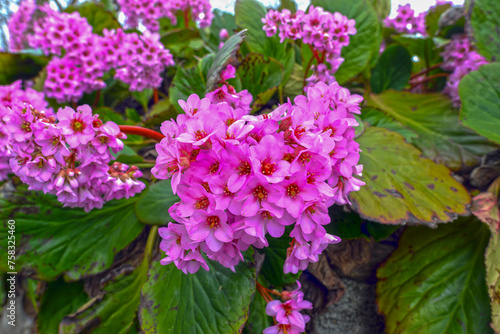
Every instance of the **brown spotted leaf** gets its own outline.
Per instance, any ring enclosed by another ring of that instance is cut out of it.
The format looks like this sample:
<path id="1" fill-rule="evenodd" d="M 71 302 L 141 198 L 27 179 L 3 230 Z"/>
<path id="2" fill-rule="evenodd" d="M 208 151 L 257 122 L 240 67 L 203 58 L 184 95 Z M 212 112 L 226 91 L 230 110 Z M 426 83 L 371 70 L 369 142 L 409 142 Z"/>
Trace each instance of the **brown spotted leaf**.
<path id="1" fill-rule="evenodd" d="M 382 111 L 393 119 L 417 133 L 418 138 L 413 138 L 409 141 L 420 149 L 425 156 L 454 170 L 459 170 L 464 167 L 477 165 L 481 156 L 496 148 L 495 144 L 464 126 L 460 125 L 458 111 L 453 109 L 450 99 L 442 94 L 417 94 L 388 90 L 379 95 L 371 94 L 367 105 Z"/>
<path id="2" fill-rule="evenodd" d="M 470 198 L 466 189 L 450 175 L 449 169 L 421 156 L 421 152 L 412 145 L 405 142 L 403 137 L 399 134 L 382 128 L 368 127 L 365 132 L 358 140 L 362 150 L 360 162 L 363 166 L 363 180 L 366 184 L 360 191 L 351 193 L 350 197 L 354 208 L 362 217 L 382 223 L 389 224 L 416 223 L 429 223 L 433 224 L 453 220 L 459 215 L 466 214 Z"/>

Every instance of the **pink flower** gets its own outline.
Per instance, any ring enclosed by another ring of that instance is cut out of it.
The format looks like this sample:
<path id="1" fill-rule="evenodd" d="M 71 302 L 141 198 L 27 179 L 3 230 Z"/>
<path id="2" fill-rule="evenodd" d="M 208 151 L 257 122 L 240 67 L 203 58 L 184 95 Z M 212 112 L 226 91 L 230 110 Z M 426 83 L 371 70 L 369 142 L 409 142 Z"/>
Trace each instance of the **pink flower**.
<path id="1" fill-rule="evenodd" d="M 225 212 L 220 210 L 216 210 L 208 212 L 201 210 L 196 210 L 193 214 L 190 220 L 190 226 L 188 230 L 189 235 L 192 240 L 198 242 L 205 241 L 206 244 L 211 251 L 216 252 L 220 250 L 224 243 L 231 242 L 233 239 L 233 232 L 227 223 L 227 216 Z"/>

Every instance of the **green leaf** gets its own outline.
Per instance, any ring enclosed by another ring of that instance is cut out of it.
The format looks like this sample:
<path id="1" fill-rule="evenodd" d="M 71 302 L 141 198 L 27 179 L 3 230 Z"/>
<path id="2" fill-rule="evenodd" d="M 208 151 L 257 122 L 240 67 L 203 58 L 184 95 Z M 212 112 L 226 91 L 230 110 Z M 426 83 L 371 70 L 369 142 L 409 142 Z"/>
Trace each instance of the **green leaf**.
<path id="1" fill-rule="evenodd" d="M 27 269 L 33 272 L 32 277 L 44 280 L 52 280 L 64 272 L 68 280 L 77 280 L 83 277 L 98 273 L 110 267 L 116 254 L 138 236 L 144 226 L 138 220 L 135 214 L 134 205 L 137 198 L 117 200 L 106 203 L 102 209 L 95 209 L 87 213 L 80 209 L 62 208 L 54 196 L 44 195 L 33 192 L 27 192 L 18 197 L 12 198 L 8 201 L 0 196 L 0 207 L 12 206 L 14 210 L 6 210 L 0 214 L 5 223 L 8 217 L 16 220 L 16 232 L 18 236 L 18 249 L 16 263 L 17 269 Z M 4 270 L 7 263 L 7 252 L 2 250 L 0 254 L 1 261 L 0 270 Z M 6 240 L 7 226 L 0 226 L 0 236 Z"/>
<path id="2" fill-rule="evenodd" d="M 111 155 L 115 158 L 116 161 L 127 164 L 131 164 L 144 162 L 144 158 L 136 153 L 133 149 L 126 145 L 125 144 L 123 150 L 115 154 L 111 151 L 110 150 Z"/>
<path id="3" fill-rule="evenodd" d="M 270 58 L 266 61 L 261 54 L 253 53 L 249 53 L 238 68 L 237 73 L 241 80 L 242 86 L 250 92 L 254 98 L 253 109 L 258 109 L 267 103 L 282 81 L 283 79 L 283 67 L 277 60 Z"/>
<path id="4" fill-rule="evenodd" d="M 141 327 L 145 334 L 154 333 L 170 334 L 175 333 L 190 333 L 194 334 L 217 333 L 238 333 L 247 320 L 250 302 L 255 291 L 255 269 L 249 266 L 249 262 L 241 263 L 235 267 L 235 273 L 215 262 L 207 260 L 210 268 L 208 272 L 201 268 L 197 273 L 187 275 L 176 268 L 174 264 L 162 266 L 158 260 L 153 264 L 149 273 L 149 279 L 143 287 L 140 311 Z"/>
<path id="5" fill-rule="evenodd" d="M 276 287 L 282 287 L 287 284 L 292 284 L 296 282 L 300 276 L 300 272 L 297 274 L 290 274 L 292 273 L 285 274 L 283 270 L 287 250 L 290 246 L 291 239 L 288 237 L 288 233 L 284 233 L 286 234 L 280 238 L 273 238 L 269 237 L 268 240 L 269 246 L 257 251 L 265 254 L 264 261 L 260 272 L 270 284 Z"/>
<path id="6" fill-rule="evenodd" d="M 444 4 L 440 5 L 437 5 L 432 8 L 430 8 L 426 16 L 425 15 L 426 30 L 428 35 L 430 36 L 434 36 L 439 29 L 439 21 L 443 13 L 447 11 L 448 9 L 452 7 L 452 5 L 450 4 Z"/>
<path id="7" fill-rule="evenodd" d="M 61 278 L 56 281 L 47 283 L 47 287 L 42 297 L 41 301 L 40 310 L 37 317 L 37 329 L 39 334 L 49 334 L 58 333 L 59 324 L 64 317 L 74 312 L 89 299 L 85 292 L 82 284 L 78 282 L 70 283 L 66 283 Z"/>
<path id="8" fill-rule="evenodd" d="M 267 12 L 265 7 L 258 0 L 236 0 L 235 7 L 235 22 L 240 27 L 248 30 L 248 35 L 246 41 L 251 51 L 259 53 L 267 56 L 271 55 L 265 51 L 272 49 L 271 41 L 274 40 L 266 36 L 261 19 L 264 18 Z"/>
<path id="9" fill-rule="evenodd" d="M 262 334 L 263 330 L 268 327 L 273 326 L 272 318 L 266 314 L 266 302 L 260 293 L 255 293 L 251 302 L 250 307 L 248 319 L 242 334 Z"/>
<path id="10" fill-rule="evenodd" d="M 19 54 L 12 54 L 0 52 L 0 85 L 8 85 L 19 79 L 29 79 L 34 77 L 43 69 L 43 64 L 41 64 L 45 58 L 41 57 L 37 57 Z"/>
<path id="11" fill-rule="evenodd" d="M 169 96 L 171 101 L 179 113 L 184 113 L 178 102 L 179 99 L 186 101 L 191 94 L 196 94 L 202 97 L 205 95 L 206 87 L 206 79 L 209 66 L 206 66 L 208 62 L 213 61 L 213 55 L 206 55 L 196 66 L 186 69 L 180 66 L 179 66 L 169 89 Z"/>
<path id="12" fill-rule="evenodd" d="M 402 135 L 409 142 L 419 137 L 416 132 L 404 126 L 399 122 L 395 120 L 383 112 L 370 107 L 366 107 L 361 109 L 361 117 L 364 122 L 369 126 L 381 127 L 398 133 Z"/>
<path id="13" fill-rule="evenodd" d="M 134 329 L 135 318 L 141 299 L 141 290 L 148 277 L 148 271 L 150 267 L 151 254 L 154 246 L 157 233 L 157 228 L 152 228 L 149 233 L 142 262 L 132 273 L 128 274 L 126 270 L 123 270 L 100 291 L 99 297 L 95 298 L 90 302 L 81 307 L 76 313 L 64 318 L 60 325 L 62 334 L 79 333 L 88 333 L 105 334 L 109 333 L 124 334 Z"/>
<path id="14" fill-rule="evenodd" d="M 415 56 L 419 59 L 417 61 L 413 61 L 413 72 L 416 73 L 422 70 L 430 67 L 442 61 L 442 56 L 441 58 L 440 51 L 435 44 L 433 38 L 411 35 L 396 35 L 391 37 L 394 41 L 407 48 L 413 60 Z"/>
<path id="15" fill-rule="evenodd" d="M 180 29 L 176 29 L 170 30 L 163 34 L 160 40 L 162 44 L 163 44 L 168 48 L 169 45 L 176 44 L 187 44 L 191 40 L 200 37 L 198 31 L 193 29 L 179 28 Z"/>
<path id="16" fill-rule="evenodd" d="M 145 224 L 158 225 L 164 225 L 173 220 L 168 213 L 168 209 L 176 202 L 180 201 L 179 197 L 173 194 L 170 180 L 164 180 L 166 181 L 161 181 L 152 185 L 145 191 L 141 195 L 136 204 L 136 213 L 139 220 Z"/>
<path id="17" fill-rule="evenodd" d="M 380 312 L 385 315 L 385 330 L 387 334 L 406 333 L 485 333 L 493 333 L 489 327 L 490 313 L 487 290 L 485 283 L 484 252 L 490 234 L 487 227 L 471 217 L 467 217 L 450 224 L 444 224 L 433 230 L 426 227 L 409 227 L 402 235 L 398 247 L 386 262 L 377 270 L 377 302 Z"/>
<path id="18" fill-rule="evenodd" d="M 486 282 L 488 287 L 488 291 L 490 296 L 492 323 L 491 325 L 496 332 L 500 332 L 500 243 L 499 245 L 500 234 L 496 229 L 492 229 L 492 235 L 485 255 L 486 273 Z"/>
<path id="19" fill-rule="evenodd" d="M 406 86 L 411 75 L 412 67 L 412 63 L 410 55 L 406 49 L 406 48 L 400 45 L 391 45 L 382 53 L 376 66 L 372 69 L 370 81 L 372 90 L 375 93 L 380 93 L 385 90 L 390 89 L 401 90 Z"/>
<path id="20" fill-rule="evenodd" d="M 295 62 L 289 78 L 286 82 L 284 86 L 284 92 L 285 96 L 289 97 L 293 100 L 297 95 L 303 95 L 304 93 L 303 89 L 304 71 L 300 65 Z"/>
<path id="21" fill-rule="evenodd" d="M 371 0 L 371 2 L 376 12 L 381 20 L 382 20 L 389 16 L 389 15 L 391 11 L 391 0 Z"/>
<path id="22" fill-rule="evenodd" d="M 499 129 L 500 119 L 500 63 L 492 63 L 481 66 L 477 71 L 471 72 L 460 81 L 459 88 L 459 92 L 462 103 L 460 115 L 460 119 L 464 125 L 472 129 L 478 133 L 497 143 L 500 143 L 500 133 Z"/>
<path id="23" fill-rule="evenodd" d="M 218 51 L 208 72 L 207 77 L 207 85 L 206 89 L 209 93 L 213 88 L 220 80 L 220 72 L 226 68 L 231 58 L 234 57 L 245 37 L 246 31 L 242 31 L 230 37 L 224 44 L 222 48 Z"/>
<path id="24" fill-rule="evenodd" d="M 386 224 L 417 223 L 430 223 L 447 222 L 467 213 L 467 206 L 471 200 L 466 189 L 450 175 L 450 171 L 446 168 L 420 156 L 421 152 L 411 145 L 405 142 L 401 135 L 382 128 L 368 127 L 358 141 L 362 150 L 359 164 L 363 165 L 363 181 L 367 184 L 356 192 L 352 192 L 350 196 L 354 209 L 363 217 L 378 222 Z"/>
<path id="25" fill-rule="evenodd" d="M 378 54 L 382 37 L 381 32 L 381 27 L 376 11 L 369 0 L 333 1 L 329 0 L 312 0 L 312 5 L 321 7 L 330 12 L 339 12 L 347 17 L 356 21 L 357 34 L 350 36 L 350 44 L 342 49 L 342 57 L 346 59 L 335 74 L 337 81 L 342 84 L 351 78 L 362 72 L 369 62 L 373 54 Z"/>
<path id="26" fill-rule="evenodd" d="M 354 212 L 345 212 L 340 206 L 333 206 L 329 208 L 329 214 L 331 219 L 331 223 L 325 226 L 326 231 L 331 234 L 339 236 L 342 240 L 347 239 L 365 238 L 369 240 L 371 236 L 377 242 L 391 235 L 400 226 L 394 225 L 386 225 L 362 219 L 359 215 Z"/>
<path id="27" fill-rule="evenodd" d="M 295 1 L 293 0 L 282 0 L 280 1 L 280 5 L 278 8 L 279 11 L 282 11 L 283 9 L 287 9 L 294 13 L 297 11 L 297 5 Z"/>
<path id="28" fill-rule="evenodd" d="M 72 6 L 68 8 L 64 11 L 69 13 L 77 11 L 82 17 L 87 19 L 88 23 L 93 27 L 93 33 L 98 34 L 102 34 L 103 30 L 106 29 L 110 30 L 120 28 L 121 26 L 115 17 L 113 13 L 105 9 L 103 5 L 91 2 L 86 2 L 76 7 Z"/>
<path id="29" fill-rule="evenodd" d="M 395 120 L 417 133 L 419 137 L 410 141 L 422 150 L 425 156 L 439 163 L 445 164 L 448 168 L 455 170 L 476 165 L 482 156 L 495 148 L 494 144 L 467 128 L 460 125 L 458 121 L 458 112 L 453 109 L 451 102 L 446 96 L 439 94 L 415 94 L 404 92 L 386 91 L 379 95 L 371 94 L 367 102 L 369 106 L 379 109 Z"/>
<path id="30" fill-rule="evenodd" d="M 472 5 L 472 12 L 470 15 L 470 25 L 472 28 L 472 37 L 476 42 L 476 46 L 480 54 L 486 57 L 488 60 L 495 61 L 499 60 L 500 48 L 500 2 L 496 0 L 475 0 Z"/>

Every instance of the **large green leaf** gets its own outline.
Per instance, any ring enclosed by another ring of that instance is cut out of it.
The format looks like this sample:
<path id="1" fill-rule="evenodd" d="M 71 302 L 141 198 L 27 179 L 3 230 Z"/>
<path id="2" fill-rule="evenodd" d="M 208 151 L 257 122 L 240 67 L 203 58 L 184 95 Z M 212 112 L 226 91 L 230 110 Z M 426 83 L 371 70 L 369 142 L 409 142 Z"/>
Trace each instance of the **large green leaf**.
<path id="1" fill-rule="evenodd" d="M 414 139 L 418 137 L 417 133 L 411 129 L 406 127 L 383 112 L 370 107 L 366 107 L 361 109 L 361 117 L 364 122 L 369 126 L 382 127 L 400 134 L 409 142 Z"/>
<path id="2" fill-rule="evenodd" d="M 25 55 L 4 53 L 0 52 L 0 85 L 7 85 L 12 83 L 16 80 L 23 79 L 29 79 L 35 77 L 39 73 L 42 68 L 43 57 L 37 57 Z"/>
<path id="3" fill-rule="evenodd" d="M 443 59 L 440 55 L 441 50 L 438 50 L 433 39 L 429 37 L 425 37 L 412 35 L 396 35 L 391 37 L 394 41 L 407 48 L 408 49 L 413 60 L 413 72 L 418 72 L 422 70 L 430 67 L 438 63 Z"/>
<path id="4" fill-rule="evenodd" d="M 86 2 L 76 7 L 68 7 L 65 11 L 70 13 L 76 11 L 83 17 L 86 18 L 89 23 L 93 28 L 93 32 L 97 34 L 102 34 L 103 30 L 106 29 L 110 30 L 120 28 L 121 26 L 115 17 L 113 13 L 105 9 L 103 5 L 91 2 Z"/>
<path id="5" fill-rule="evenodd" d="M 439 21 L 443 13 L 447 11 L 448 9 L 452 7 L 452 5 L 448 3 L 440 5 L 437 5 L 430 9 L 425 17 L 426 29 L 428 35 L 430 36 L 434 36 L 439 29 Z"/>
<path id="6" fill-rule="evenodd" d="M 362 150 L 359 164 L 363 164 L 363 181 L 367 184 L 358 191 L 351 193 L 350 197 L 354 208 L 361 216 L 371 220 L 387 224 L 416 223 L 429 223 L 433 224 L 453 220 L 459 215 L 466 214 L 470 198 L 466 189 L 450 175 L 450 171 L 446 168 L 420 156 L 421 152 L 413 146 L 405 142 L 402 136 L 394 132 L 382 128 L 368 127 L 358 141 Z"/>
<path id="7" fill-rule="evenodd" d="M 500 143 L 500 63 L 490 63 L 482 66 L 476 71 L 470 73 L 463 78 L 459 85 L 459 91 L 462 104 L 460 118 L 463 124 L 471 129 L 497 143 Z"/>
<path id="8" fill-rule="evenodd" d="M 175 333 L 183 334 L 188 333 L 196 334 L 215 333 L 227 334 L 234 333 L 239 333 L 248 316 L 249 307 L 255 290 L 255 271 L 248 259 L 244 262 L 235 267 L 235 273 L 215 262 L 208 261 L 210 269 L 208 272 L 201 268 L 197 273 L 187 275 L 176 268 L 174 264 L 162 266 L 159 261 L 154 263 L 149 273 L 149 279 L 143 287 L 140 311 L 141 327 L 145 334 L 156 333 L 166 334 Z"/>
<path id="9" fill-rule="evenodd" d="M 376 66 L 372 70 L 370 81 L 372 90 L 375 93 L 380 93 L 385 90 L 389 89 L 402 90 L 408 82 L 412 69 L 412 63 L 410 55 L 406 49 L 406 48 L 400 45 L 391 45 L 382 53 Z"/>
<path id="10" fill-rule="evenodd" d="M 238 68 L 237 72 L 241 80 L 242 86 L 250 92 L 254 99 L 253 103 L 254 109 L 257 109 L 265 104 L 272 96 L 282 81 L 284 76 L 283 67 L 278 61 L 272 58 L 265 60 L 261 54 L 255 53 L 249 53 Z"/>
<path id="11" fill-rule="evenodd" d="M 136 204 L 136 213 L 139 220 L 146 224 L 159 225 L 163 225 L 173 220 L 168 213 L 168 209 L 175 203 L 179 201 L 179 197 L 173 194 L 170 180 L 165 180 L 152 185 L 145 191 L 142 194 Z"/>
<path id="12" fill-rule="evenodd" d="M 500 233 L 494 228 L 492 228 L 492 235 L 487 250 L 485 258 L 486 270 L 486 280 L 490 297 L 491 306 L 492 310 L 491 314 L 492 318 L 492 326 L 496 332 L 500 332 Z"/>
<path id="13" fill-rule="evenodd" d="M 345 60 L 336 73 L 335 77 L 339 83 L 343 83 L 361 72 L 368 64 L 373 54 L 378 53 L 381 41 L 381 28 L 377 14 L 370 0 L 330 1 L 332 0 L 312 0 L 312 5 L 321 7 L 330 12 L 339 12 L 347 17 L 356 21 L 357 34 L 350 36 L 350 44 L 342 49 L 342 56 Z"/>
<path id="14" fill-rule="evenodd" d="M 74 312 L 89 299 L 85 292 L 82 284 L 78 282 L 66 283 L 61 279 L 56 281 L 47 283 L 47 287 L 42 297 L 41 301 L 40 310 L 37 317 L 37 329 L 39 334 L 49 334 L 58 333 L 59 324 L 64 316 L 68 315 Z"/>
<path id="15" fill-rule="evenodd" d="M 380 312 L 385 315 L 386 323 L 385 329 L 387 334 L 406 333 L 420 334 L 437 333 L 478 333 L 485 334 L 493 332 L 489 327 L 490 317 L 490 309 L 485 281 L 484 252 L 490 234 L 487 227 L 473 218 L 467 217 L 453 223 L 441 225 L 436 229 L 430 229 L 426 227 L 409 227 L 402 235 L 398 247 L 385 264 L 377 270 L 377 300 Z"/>
<path id="16" fill-rule="evenodd" d="M 150 267 L 151 254 L 154 246 L 157 233 L 157 227 L 151 229 L 146 245 L 142 262 L 133 272 L 129 274 L 124 270 L 120 273 L 102 289 L 99 296 L 83 306 L 75 313 L 63 319 L 61 323 L 61 332 L 65 334 L 79 333 L 126 334 L 133 325 L 141 297 L 141 290 L 148 277 L 148 271 Z"/>
<path id="17" fill-rule="evenodd" d="M 4 221 L 9 217 L 16 221 L 16 229 L 18 244 L 18 255 L 16 262 L 16 268 L 32 270 L 35 278 L 50 280 L 55 278 L 64 272 L 69 280 L 74 280 L 98 273 L 110 267 L 116 254 L 138 236 L 144 226 L 138 220 L 135 214 L 134 205 L 137 198 L 122 200 L 116 200 L 109 202 L 101 209 L 95 209 L 88 213 L 80 209 L 62 208 L 53 196 L 27 192 L 15 201 L 10 202 L 0 197 L 0 206 L 7 209 L 0 214 Z M 7 252 L 3 250 L 0 254 L 1 261 L 0 270 L 4 269 L 7 264 Z M 6 240 L 7 227 L 3 225 L 0 230 L 0 236 Z"/>
<path id="18" fill-rule="evenodd" d="M 470 25 L 472 28 L 472 35 L 476 43 L 478 51 L 489 60 L 495 61 L 499 60 L 500 50 L 500 2 L 496 0 L 475 0 L 472 6 L 472 12 L 470 18 Z"/>
<path id="19" fill-rule="evenodd" d="M 265 328 L 269 327 L 273 325 L 272 318 L 266 314 L 266 302 L 260 293 L 255 293 L 251 302 L 250 307 L 248 319 L 242 334 L 261 334 Z"/>
<path id="20" fill-rule="evenodd" d="M 391 10 L 391 0 L 371 0 L 371 2 L 376 12 L 381 20 L 385 19 L 390 14 Z"/>
<path id="21" fill-rule="evenodd" d="M 256 0 L 236 0 L 235 7 L 235 22 L 240 27 L 248 30 L 248 35 L 246 41 L 251 51 L 263 54 L 267 56 L 271 54 L 265 52 L 272 49 L 272 41 L 276 38 L 268 38 L 265 33 L 261 19 L 264 18 L 267 12 L 262 3 Z"/>
<path id="22" fill-rule="evenodd" d="M 422 150 L 425 156 L 445 165 L 453 170 L 458 170 L 464 167 L 470 167 L 478 163 L 481 156 L 494 149 L 495 145 L 467 128 L 460 125 L 458 121 L 458 113 L 452 107 L 451 102 L 446 96 L 439 94 L 415 94 L 404 92 L 386 91 L 379 95 L 371 94 L 368 105 L 379 109 L 403 125 L 408 127 L 418 134 L 418 138 L 412 139 L 412 143 Z"/>
<path id="23" fill-rule="evenodd" d="M 273 238 L 269 237 L 268 240 L 269 246 L 257 251 L 264 253 L 265 255 L 264 261 L 261 269 L 261 273 L 271 285 L 278 287 L 282 287 L 287 284 L 292 284 L 296 282 L 300 276 L 300 272 L 296 274 L 289 273 L 285 274 L 283 270 L 284 264 L 286 258 L 287 250 L 290 246 L 291 239 L 288 237 L 288 233 L 285 233 L 281 238 Z"/>

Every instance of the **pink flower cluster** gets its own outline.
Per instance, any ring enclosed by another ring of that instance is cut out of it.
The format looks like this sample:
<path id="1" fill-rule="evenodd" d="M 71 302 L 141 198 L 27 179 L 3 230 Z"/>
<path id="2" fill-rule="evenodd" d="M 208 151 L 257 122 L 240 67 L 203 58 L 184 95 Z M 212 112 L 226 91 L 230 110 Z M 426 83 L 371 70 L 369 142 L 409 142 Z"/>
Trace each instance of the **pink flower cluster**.
<path id="1" fill-rule="evenodd" d="M 160 27 L 158 20 L 166 16 L 174 26 L 177 24 L 177 16 L 178 10 L 189 14 L 184 17 L 192 16 L 193 21 L 198 23 L 201 28 L 209 27 L 213 18 L 210 1 L 206 0 L 168 0 L 170 1 L 156 0 L 151 1 L 145 0 L 117 0 L 122 12 L 125 14 L 127 26 L 133 28 L 137 28 L 139 24 L 142 24 L 151 31 L 158 31 Z"/>
<path id="2" fill-rule="evenodd" d="M 413 34 L 417 34 L 426 35 L 426 24 L 425 22 L 426 12 L 421 13 L 416 15 L 410 4 L 403 5 L 399 5 L 397 11 L 397 15 L 394 19 L 389 18 L 389 17 L 385 19 L 384 23 L 387 27 L 395 29 L 398 33 Z"/>
<path id="3" fill-rule="evenodd" d="M 481 65 L 488 64 L 487 60 L 474 50 L 466 35 L 461 35 L 463 36 L 454 37 L 450 43 L 445 48 L 442 54 L 443 62 L 442 68 L 447 71 L 453 71 L 448 77 L 444 92 L 449 95 L 455 107 L 459 107 L 461 103 L 458 91 L 458 86 L 462 78 L 469 73 L 478 69 Z"/>
<path id="4" fill-rule="evenodd" d="M 8 110 L 7 108 L 11 108 L 15 102 L 30 102 L 37 110 L 43 110 L 45 114 L 51 116 L 53 112 L 44 99 L 44 94 L 29 88 L 23 91 L 21 79 L 9 85 L 5 86 L 0 86 L 0 181 L 5 180 L 8 174 L 12 172 L 12 169 L 10 168 L 9 161 L 12 155 L 8 144 L 9 134 L 5 122 L 1 119 L 7 114 Z"/>
<path id="5" fill-rule="evenodd" d="M 137 180 L 143 174 L 135 167 L 115 162 L 112 166 L 108 165 L 112 158 L 111 151 L 116 154 L 124 147 L 120 138 L 126 138 L 114 122 L 103 123 L 97 115 L 93 115 L 89 106 L 79 106 L 76 111 L 67 107 L 57 112 L 57 118 L 34 108 L 30 103 L 16 102 L 7 108 L 0 108 L 0 112 L 8 137 L 8 147 L 11 151 L 10 168 L 24 183 L 28 184 L 30 190 L 37 190 L 56 195 L 59 201 L 70 207 L 83 207 L 87 212 L 95 208 L 102 208 L 104 201 L 133 196 L 144 189 L 145 185 Z"/>
<path id="6" fill-rule="evenodd" d="M 209 269 L 201 253 L 231 269 L 244 258 L 241 253 L 251 245 L 260 248 L 268 245 L 266 234 L 277 239 L 284 234 L 286 226 L 295 224 L 290 234 L 292 240 L 284 268 L 285 273 L 303 271 L 310 262 L 315 262 L 328 244 L 341 241 L 338 237 L 327 234 L 323 226 L 330 222 L 327 208 L 335 203 L 346 204 L 348 192 L 358 190 L 364 183 L 353 176 L 361 174 L 362 166 L 357 165 L 359 158 L 359 146 L 354 140 L 354 126 L 358 125 L 353 115 L 360 112 L 361 96 L 353 95 L 336 83 L 329 85 L 320 82 L 307 90 L 307 96 L 299 96 L 266 115 L 250 116 L 247 104 L 237 100 L 226 85 L 202 99 L 194 94 L 179 104 L 186 113 L 162 124 L 161 131 L 166 136 L 156 147 L 158 155 L 152 174 L 159 179 L 172 179 L 172 188 L 182 200 L 170 208 L 169 213 L 178 222 L 159 229 L 162 239 L 161 248 L 167 255 L 161 262 L 165 264 L 173 263 L 184 272 L 194 273 L 201 267 Z M 223 72 L 227 80 L 228 72 Z"/>
<path id="7" fill-rule="evenodd" d="M 286 39 L 291 39 L 293 40 L 302 39 L 303 43 L 309 44 L 312 48 L 314 52 L 322 53 L 322 58 L 328 62 L 331 66 L 332 73 L 336 72 L 338 68 L 344 60 L 341 56 L 341 51 L 343 47 L 349 45 L 350 40 L 349 35 L 356 34 L 355 21 L 337 12 L 333 14 L 324 10 L 320 7 L 310 6 L 308 14 L 299 10 L 295 14 L 286 9 L 279 11 L 270 10 L 262 21 L 268 37 L 275 35 L 279 28 L 279 34 L 282 43 Z"/>
<path id="8" fill-rule="evenodd" d="M 329 85 L 336 82 L 336 78 L 332 75 L 332 71 L 329 70 L 326 64 L 322 63 L 318 64 L 311 67 L 311 69 L 313 73 L 311 76 L 306 79 L 307 84 L 305 88 L 304 86 L 304 91 L 306 91 L 308 87 L 312 87 L 313 86 L 317 83 L 319 82 L 323 82 L 328 85 Z"/>
<path id="9" fill-rule="evenodd" d="M 266 307 L 266 314 L 275 318 L 277 324 L 267 328 L 263 331 L 263 334 L 296 334 L 305 332 L 305 324 L 310 320 L 309 316 L 301 314 L 300 311 L 304 309 L 312 309 L 313 307 L 311 302 L 304 300 L 304 294 L 300 291 L 301 285 L 297 280 L 298 287 L 296 290 L 290 291 L 282 291 L 282 297 L 285 301 L 283 302 L 275 300 L 269 302 Z"/>
<path id="10" fill-rule="evenodd" d="M 42 6 L 39 11 L 44 15 L 34 24 L 34 34 L 28 36 L 29 44 L 32 48 L 40 49 L 47 55 L 51 54 L 62 57 L 54 57 L 47 67 L 47 76 L 44 87 L 44 91 L 48 97 L 53 97 L 59 102 L 78 101 L 83 95 L 107 87 L 101 77 L 108 71 L 115 69 L 115 78 L 129 84 L 132 91 L 139 91 L 149 88 L 155 88 L 160 86 L 162 79 L 160 75 L 166 67 L 174 65 L 173 57 L 159 40 L 161 36 L 146 31 L 142 36 L 135 33 L 124 33 L 121 29 L 109 31 L 105 30 L 103 36 L 92 33 L 92 26 L 76 12 L 72 13 L 60 13 L 47 6 Z"/>
<path id="11" fill-rule="evenodd" d="M 34 0 L 26 0 L 21 2 L 17 11 L 12 15 L 8 21 L 7 26 L 9 31 L 10 39 L 9 43 L 11 51 L 18 51 L 23 49 L 28 42 L 26 32 L 31 28 L 33 19 L 32 16 L 36 9 L 36 5 Z"/>

